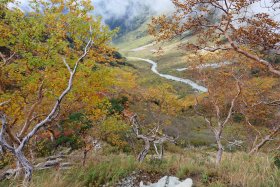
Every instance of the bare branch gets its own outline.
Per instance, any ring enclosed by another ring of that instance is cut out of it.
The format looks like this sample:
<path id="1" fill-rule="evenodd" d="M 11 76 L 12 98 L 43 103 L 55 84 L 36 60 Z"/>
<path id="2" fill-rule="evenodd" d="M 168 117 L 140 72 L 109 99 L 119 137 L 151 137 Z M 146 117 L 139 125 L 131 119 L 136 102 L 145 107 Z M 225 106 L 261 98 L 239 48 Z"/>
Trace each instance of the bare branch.
<path id="1" fill-rule="evenodd" d="M 5 101 L 1 103 L 0 102 L 0 107 L 1 107 L 11 102 L 10 101 L 10 100 L 6 101 Z"/>
<path id="2" fill-rule="evenodd" d="M 278 134 L 280 129 L 280 125 L 279 125 L 275 127 L 269 134 L 262 138 L 262 139 L 258 144 L 253 147 L 249 153 L 250 154 L 252 154 L 256 152 L 260 149 L 268 142 L 274 139 L 272 138 Z"/>
<path id="3" fill-rule="evenodd" d="M 10 57 L 6 58 L 5 55 L 3 55 L 0 51 L 0 57 L 2 58 L 4 65 L 3 63 L 4 66 L 8 64 L 11 59 L 15 56 L 15 53 L 13 53 Z"/>
<path id="4" fill-rule="evenodd" d="M 232 99 L 230 108 L 229 110 L 226 118 L 222 124 L 222 127 L 226 126 L 225 125 L 229 120 L 232 114 L 233 109 L 236 101 L 240 95 L 241 93 L 241 88 L 239 80 L 235 80 L 237 81 L 236 85 L 237 89 L 237 93 L 233 99 Z"/>
<path id="5" fill-rule="evenodd" d="M 247 116 L 245 116 L 246 123 L 254 130 L 261 136 L 262 136 L 262 134 L 258 129 L 253 126 Z"/>
<path id="6" fill-rule="evenodd" d="M 0 133 L 0 142 L 1 146 L 7 149 L 12 152 L 14 152 L 15 151 L 13 147 L 7 143 L 5 139 L 4 134 L 6 132 L 7 124 L 6 115 L 4 113 L 0 113 L 0 118 L 2 125 L 2 127 Z"/>
<path id="7" fill-rule="evenodd" d="M 227 47 L 206 47 L 204 48 L 200 48 L 201 50 L 205 50 L 211 52 L 215 52 L 220 50 L 224 51 L 231 50 L 231 48 Z"/>
<path id="8" fill-rule="evenodd" d="M 63 61 L 69 72 L 72 73 L 72 71 L 68 63 L 67 63 L 65 58 L 63 58 Z"/>
<path id="9" fill-rule="evenodd" d="M 150 145 L 152 142 L 159 159 L 161 159 L 163 155 L 163 146 L 162 144 L 167 141 L 170 142 L 175 143 L 175 141 L 178 137 L 175 139 L 164 134 L 165 135 L 157 135 L 158 127 L 158 126 L 154 128 L 157 129 L 153 134 L 149 135 L 151 133 L 146 134 L 142 134 L 140 131 L 140 125 L 137 118 L 138 118 L 136 113 L 130 117 L 130 121 L 132 126 L 133 131 L 138 139 L 142 139 L 144 142 L 145 143 L 144 148 L 139 154 L 138 157 L 138 161 L 141 162 L 143 161 L 148 153 L 151 146 Z M 159 145 L 162 151 L 158 152 L 157 145 Z"/>

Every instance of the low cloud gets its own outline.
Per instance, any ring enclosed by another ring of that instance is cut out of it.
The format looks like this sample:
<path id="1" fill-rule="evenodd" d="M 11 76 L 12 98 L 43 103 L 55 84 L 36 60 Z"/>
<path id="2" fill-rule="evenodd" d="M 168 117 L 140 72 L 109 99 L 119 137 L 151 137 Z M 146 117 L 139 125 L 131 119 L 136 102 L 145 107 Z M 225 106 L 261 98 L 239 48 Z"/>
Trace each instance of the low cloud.
<path id="1" fill-rule="evenodd" d="M 150 13 L 158 14 L 171 11 L 174 10 L 171 0 L 92 0 L 95 7 L 96 14 L 101 15 L 104 19 L 117 18 L 126 16 L 128 14 L 129 18 L 132 18 L 136 16 L 140 15 L 144 12 L 146 12 L 142 9 L 149 9 Z"/>
<path id="2" fill-rule="evenodd" d="M 92 0 L 92 3 L 95 7 L 95 14 L 100 15 L 105 19 L 115 18 L 122 17 L 126 16 L 129 12 L 129 18 L 132 18 L 139 15 L 144 12 L 143 9 L 146 8 L 150 11 L 156 14 L 158 14 L 174 10 L 171 0 Z M 31 10 L 29 6 L 28 7 L 29 1 L 30 0 L 16 0 L 21 3 L 20 4 L 19 6 L 22 10 L 26 11 L 30 11 Z"/>

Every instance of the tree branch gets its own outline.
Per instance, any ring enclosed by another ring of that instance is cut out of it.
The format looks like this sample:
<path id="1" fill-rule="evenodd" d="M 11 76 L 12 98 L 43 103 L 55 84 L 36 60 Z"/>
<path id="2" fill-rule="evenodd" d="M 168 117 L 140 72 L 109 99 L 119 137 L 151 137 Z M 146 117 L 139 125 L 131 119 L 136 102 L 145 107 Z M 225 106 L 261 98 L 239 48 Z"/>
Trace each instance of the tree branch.
<path id="1" fill-rule="evenodd" d="M 237 46 L 231 38 L 231 37 L 224 33 L 225 36 L 231 45 L 234 50 L 239 53 L 245 56 L 246 56 L 246 57 L 258 62 L 259 63 L 265 65 L 269 70 L 269 71 L 278 76 L 280 76 L 280 70 L 275 69 L 271 63 L 258 57 L 258 56 L 252 54 L 244 50 L 243 50 Z"/>
<path id="2" fill-rule="evenodd" d="M 7 143 L 5 139 L 4 134 L 6 132 L 7 124 L 6 115 L 4 113 L 0 113 L 0 118 L 2 125 L 2 127 L 0 133 L 0 143 L 2 147 L 4 147 L 10 151 L 14 153 L 15 151 L 15 150 L 12 146 Z"/>
<path id="3" fill-rule="evenodd" d="M 10 100 L 6 101 L 5 101 L 1 103 L 0 102 L 0 107 L 1 107 L 11 102 L 10 101 Z"/>
<path id="4" fill-rule="evenodd" d="M 4 65 L 3 63 L 4 66 L 8 64 L 11 59 L 15 56 L 15 53 L 13 53 L 10 57 L 6 58 L 5 55 L 3 55 L 0 51 L 0 57 L 2 58 Z"/>
<path id="5" fill-rule="evenodd" d="M 264 146 L 267 142 L 271 141 L 274 136 L 278 134 L 276 133 L 279 133 L 280 127 L 280 125 L 279 125 L 273 129 L 269 134 L 262 138 L 261 142 L 257 144 L 257 145 L 253 147 L 249 153 L 250 154 L 252 154 L 256 152 Z"/>
<path id="6" fill-rule="evenodd" d="M 84 50 L 84 52 L 81 56 L 76 62 L 73 70 L 71 72 L 71 70 L 68 64 L 64 61 L 65 64 L 67 64 L 66 66 L 70 74 L 70 75 L 67 88 L 65 89 L 59 97 L 55 104 L 53 108 L 47 117 L 35 126 L 23 139 L 21 143 L 16 150 L 17 151 L 22 151 L 23 148 L 34 135 L 46 124 L 52 121 L 52 120 L 56 115 L 56 113 L 59 108 L 60 104 L 65 96 L 66 96 L 71 89 L 72 87 L 74 77 L 76 73 L 77 68 L 81 60 L 87 55 L 88 51 L 92 44 L 92 39 L 90 38 Z"/>
<path id="7" fill-rule="evenodd" d="M 240 95 L 241 93 L 241 88 L 239 80 L 235 80 L 237 81 L 236 85 L 237 89 L 237 93 L 233 99 L 232 99 L 230 108 L 228 112 L 227 116 L 225 120 L 222 124 L 222 127 L 226 126 L 225 125 L 229 120 L 232 114 L 233 109 L 236 101 Z"/>

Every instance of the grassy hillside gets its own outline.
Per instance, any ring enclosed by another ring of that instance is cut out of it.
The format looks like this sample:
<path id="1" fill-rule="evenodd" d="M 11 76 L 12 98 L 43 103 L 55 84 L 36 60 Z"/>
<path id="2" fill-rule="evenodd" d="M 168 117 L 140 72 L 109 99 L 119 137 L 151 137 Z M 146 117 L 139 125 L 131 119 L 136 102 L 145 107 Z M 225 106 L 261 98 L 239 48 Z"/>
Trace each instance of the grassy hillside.
<path id="1" fill-rule="evenodd" d="M 102 152 L 94 153 L 90 156 L 86 165 L 82 166 L 80 162 L 83 153 L 76 152 L 74 158 L 73 154 L 71 159 L 75 158 L 75 166 L 69 170 L 50 170 L 35 172 L 31 185 L 31 187 L 81 187 L 85 186 L 92 187 L 104 186 L 113 187 L 121 187 L 122 178 L 131 179 L 134 187 L 138 186 L 141 180 L 145 183 L 158 181 L 162 177 L 166 175 L 173 175 L 183 180 L 188 177 L 192 178 L 196 187 L 205 187 L 203 186 L 216 187 L 241 186 L 256 187 L 267 186 L 276 187 L 280 186 L 279 178 L 280 174 L 279 170 L 274 164 L 275 161 L 273 157 L 261 154 L 251 157 L 241 152 L 237 152 L 233 154 L 226 153 L 220 167 L 216 167 L 213 162 L 214 158 L 214 154 L 203 148 L 190 148 L 182 150 L 172 146 L 168 148 L 164 161 L 154 160 L 150 158 L 141 164 L 135 161 L 134 157 L 123 153 L 119 154 L 113 153 L 108 148 Z M 0 186 L 14 187 L 20 185 L 19 181 L 5 181 L 0 183 Z"/>
<path id="2" fill-rule="evenodd" d="M 176 20 L 170 29 L 159 17 L 162 28 L 183 34 L 159 44 L 148 32 L 148 27 L 152 13 L 148 5 L 136 6 L 140 10 L 136 15 L 134 6 L 142 3 L 130 0 L 127 6 L 119 2 L 108 9 L 104 9 L 111 0 L 101 0 L 100 4 L 107 18 L 101 20 L 91 17 L 93 8 L 88 1 L 74 2 L 66 0 L 64 4 L 59 1 L 52 1 L 46 4 L 42 1 L 33 1 L 32 6 L 39 8 L 26 14 L 9 7 L 9 0 L 0 5 L 0 30 L 4 31 L 0 38 L 0 165 L 0 187 L 138 187 L 140 182 L 146 184 L 155 183 L 165 177 L 165 186 L 169 186 L 172 179 L 166 176 L 177 177 L 181 180 L 193 181 L 195 187 L 280 187 L 280 181 L 279 111 L 280 101 L 280 78 L 272 75 L 262 65 L 267 66 L 269 71 L 280 75 L 280 67 L 274 62 L 266 61 L 270 56 L 279 35 L 273 35 L 271 42 L 266 38 L 271 32 L 264 32 L 263 39 L 272 44 L 267 55 L 258 50 L 258 36 L 249 37 L 245 31 L 233 29 L 228 23 L 227 28 L 232 28 L 231 32 L 225 33 L 224 29 L 219 29 L 224 35 L 211 36 L 216 28 L 216 12 L 206 11 L 205 16 L 211 18 L 211 26 L 204 26 L 204 16 L 195 16 L 178 23 L 176 17 L 169 17 Z M 109 14 L 118 4 L 125 10 L 121 17 Z M 208 8 L 202 6 L 199 2 L 197 9 L 198 14 Z M 114 37 L 117 30 L 109 31 L 120 26 L 119 36 Z M 191 52 L 189 43 L 198 43 Z M 241 0 L 236 2 L 238 7 L 247 7 L 238 5 L 247 1 Z M 230 21 L 232 11 L 228 11 L 226 18 Z M 176 30 L 177 23 L 185 28 Z M 158 36 L 158 26 L 152 34 Z M 212 52 L 203 47 L 209 44 Z M 268 27 L 263 27 L 262 31 L 269 31 Z M 182 23 L 192 21 L 190 26 Z M 158 19 L 152 19 L 155 25 Z M 216 48 L 221 43 L 223 48 Z M 163 41 L 168 34 L 164 33 Z M 181 7 L 180 3 L 172 2 Z M 197 23 L 192 20 L 198 18 Z M 203 24 L 202 28 L 196 28 Z"/>
<path id="3" fill-rule="evenodd" d="M 178 37 L 172 40 L 165 42 L 158 43 L 154 41 L 154 38 L 147 33 L 148 26 L 147 24 L 151 21 L 148 20 L 143 24 L 136 30 L 128 33 L 120 38 L 114 42 L 114 46 L 126 57 L 134 57 L 147 58 L 156 61 L 158 64 L 158 69 L 161 73 L 165 73 L 183 78 L 192 79 L 192 74 L 189 72 L 180 72 L 175 69 L 189 67 L 187 66 L 191 65 L 188 59 L 191 54 L 185 51 L 180 50 L 179 46 L 188 42 L 196 41 L 196 37 L 192 35 L 188 35 L 184 37 Z M 211 63 L 211 61 L 208 62 Z"/>
<path id="4" fill-rule="evenodd" d="M 96 187 L 100 186 L 121 187 L 124 181 L 131 180 L 134 186 L 138 186 L 141 180 L 145 183 L 152 182 L 156 182 L 165 175 L 169 175 L 176 176 L 182 180 L 189 177 L 193 179 L 195 186 L 199 187 L 210 186 L 208 187 L 247 186 L 249 187 L 254 186 L 259 187 L 264 186 L 279 187 L 280 183 L 279 157 L 274 154 L 265 154 L 261 153 L 251 156 L 241 150 L 246 151 L 242 148 L 239 150 L 225 146 L 226 152 L 219 168 L 215 164 L 216 144 L 212 133 L 205 126 L 203 118 L 199 117 L 188 111 L 175 116 L 169 116 L 171 122 L 171 126 L 180 132 L 180 138 L 177 146 L 170 144 L 166 145 L 165 158 L 161 161 L 153 158 L 154 153 L 153 149 L 144 163 L 138 163 L 135 158 L 139 150 L 135 151 L 123 152 L 108 144 L 104 144 L 101 150 L 96 152 L 90 152 L 85 166 L 82 166 L 83 154 L 83 150 L 76 150 L 69 155 L 69 161 L 75 165 L 69 170 L 57 170 L 53 169 L 42 171 L 36 171 L 31 183 L 31 187 L 74 187 L 91 186 Z M 154 43 L 153 38 L 146 33 L 147 26 L 144 24 L 136 30 L 131 32 L 115 41 L 114 44 L 125 57 L 139 57 L 155 60 L 158 64 L 158 70 L 162 73 L 195 80 L 195 76 L 190 72 L 179 72 L 175 69 L 188 66 L 188 59 L 191 54 L 183 53 L 178 49 L 178 45 L 187 41 L 195 40 L 194 36 L 187 37 L 182 40 L 178 38 L 171 41 L 159 44 Z M 148 89 L 160 85 L 169 85 L 174 88 L 179 98 L 186 98 L 193 96 L 194 92 L 192 88 L 186 85 L 159 77 L 150 70 L 150 65 L 145 62 L 137 60 L 127 60 L 132 66 L 122 67 L 123 70 L 131 72 L 136 75 L 140 89 Z M 235 137 L 242 136 L 242 126 L 237 123 L 232 123 L 225 129 L 224 136 L 231 137 L 234 133 Z M 140 101 L 130 105 L 131 110 L 143 116 L 148 116 L 148 112 L 145 108 L 145 104 Z M 20 180 L 9 181 L 8 180 L 0 182 L 0 186 L 19 186 Z M 159 55 L 154 53 L 160 46 L 163 50 L 163 53 Z M 224 140 L 224 144 L 229 143 Z"/>
<path id="5" fill-rule="evenodd" d="M 116 47 L 120 49 L 121 52 L 123 52 L 142 46 L 151 43 L 153 40 L 153 38 L 149 35 L 147 31 L 148 27 L 147 24 L 149 23 L 149 19 L 142 24 L 135 30 L 129 32 L 114 40 L 114 42 L 113 42 Z"/>

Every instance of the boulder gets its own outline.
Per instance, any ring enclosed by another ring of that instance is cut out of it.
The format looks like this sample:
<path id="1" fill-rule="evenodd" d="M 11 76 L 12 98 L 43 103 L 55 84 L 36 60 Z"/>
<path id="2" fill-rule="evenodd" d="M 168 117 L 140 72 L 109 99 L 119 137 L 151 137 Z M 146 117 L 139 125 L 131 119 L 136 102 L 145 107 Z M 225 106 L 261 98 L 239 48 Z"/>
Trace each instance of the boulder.
<path id="1" fill-rule="evenodd" d="M 147 185 L 144 185 L 142 181 L 141 180 L 140 187 L 192 187 L 193 183 L 192 179 L 189 178 L 185 180 L 182 182 L 176 177 L 170 176 L 166 176 L 162 178 L 156 183 L 151 184 Z"/>

